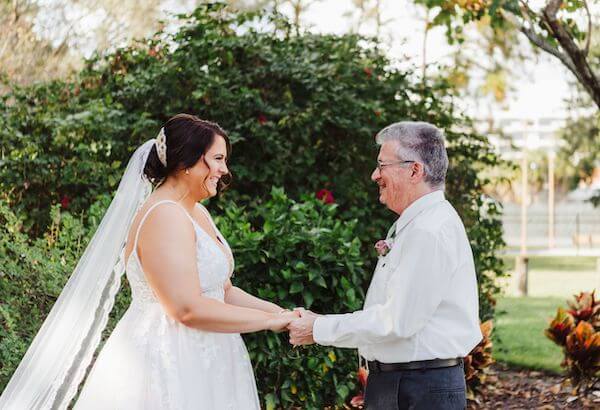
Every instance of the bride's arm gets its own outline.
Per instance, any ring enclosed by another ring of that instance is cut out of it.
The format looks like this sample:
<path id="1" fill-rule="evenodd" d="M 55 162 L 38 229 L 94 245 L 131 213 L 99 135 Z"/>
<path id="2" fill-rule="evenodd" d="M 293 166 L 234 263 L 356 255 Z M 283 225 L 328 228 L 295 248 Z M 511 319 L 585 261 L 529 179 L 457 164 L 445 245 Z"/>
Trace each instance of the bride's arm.
<path id="1" fill-rule="evenodd" d="M 229 304 L 244 307 L 255 309 L 270 313 L 276 313 L 278 314 L 286 310 L 274 303 L 264 300 L 252 295 L 237 287 L 232 285 L 230 280 L 225 287 L 225 302 Z"/>
<path id="2" fill-rule="evenodd" d="M 189 327 L 215 332 L 232 333 L 243 333 L 264 330 L 280 330 L 288 325 L 295 316 L 291 314 L 281 315 L 251 308 L 231 305 L 220 301 L 202 296 L 201 285 L 197 271 L 195 233 L 190 221 L 183 211 L 173 204 L 171 206 L 161 205 L 152 211 L 141 229 L 138 247 L 138 251 L 147 280 L 166 312 L 177 321 Z"/>

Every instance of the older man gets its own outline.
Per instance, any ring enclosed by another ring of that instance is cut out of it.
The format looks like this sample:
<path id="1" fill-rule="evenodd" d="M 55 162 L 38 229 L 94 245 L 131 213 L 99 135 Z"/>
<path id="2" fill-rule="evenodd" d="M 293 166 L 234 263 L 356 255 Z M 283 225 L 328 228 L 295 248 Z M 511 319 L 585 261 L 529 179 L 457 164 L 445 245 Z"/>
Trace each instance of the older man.
<path id="1" fill-rule="evenodd" d="M 481 339 L 479 324 L 477 285 L 472 253 L 461 218 L 443 195 L 448 159 L 442 134 L 435 126 L 420 122 L 400 122 L 389 126 L 377 134 L 376 141 L 380 147 L 376 168 L 370 178 L 379 185 L 379 201 L 399 216 L 387 235 L 388 252 L 380 257 L 362 310 L 345 314 L 317 315 L 309 311 L 302 311 L 302 317 L 290 325 L 290 342 L 295 345 L 317 343 L 323 345 L 358 349 L 361 356 L 367 360 L 369 372 L 365 401 L 366 409 L 462 409 L 466 407 L 466 391 L 462 359 Z"/>

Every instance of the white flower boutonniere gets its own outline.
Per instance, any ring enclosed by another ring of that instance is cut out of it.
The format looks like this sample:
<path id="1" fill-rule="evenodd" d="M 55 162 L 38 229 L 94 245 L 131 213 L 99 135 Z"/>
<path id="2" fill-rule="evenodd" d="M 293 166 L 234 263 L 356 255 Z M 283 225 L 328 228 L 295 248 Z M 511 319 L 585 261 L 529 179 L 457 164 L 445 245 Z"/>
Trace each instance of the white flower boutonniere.
<path id="1" fill-rule="evenodd" d="M 379 240 L 374 246 L 379 256 L 385 256 L 391 249 L 393 241 L 389 240 Z"/>

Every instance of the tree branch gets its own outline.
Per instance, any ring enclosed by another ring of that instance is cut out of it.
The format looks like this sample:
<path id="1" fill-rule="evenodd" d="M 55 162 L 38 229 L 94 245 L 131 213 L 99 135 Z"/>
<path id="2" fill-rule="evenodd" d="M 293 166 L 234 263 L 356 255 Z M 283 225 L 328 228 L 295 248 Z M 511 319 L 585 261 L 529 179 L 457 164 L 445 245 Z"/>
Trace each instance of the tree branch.
<path id="1" fill-rule="evenodd" d="M 588 19 L 588 31 L 586 40 L 586 44 L 584 50 L 584 54 L 586 57 L 589 55 L 589 51 L 591 42 L 592 32 L 592 19 L 591 14 L 587 0 L 583 0 L 583 2 L 586 12 Z"/>
<path id="2" fill-rule="evenodd" d="M 502 9 L 500 11 L 506 20 L 513 24 L 535 45 L 543 50 L 559 59 L 565 66 L 577 76 L 575 66 L 568 56 L 562 53 L 541 37 L 531 28 L 527 27 L 519 21 L 515 15 Z"/>
<path id="3" fill-rule="evenodd" d="M 576 75 L 586 90 L 590 95 L 599 108 L 600 106 L 600 82 L 591 68 L 584 52 L 580 50 L 571 34 L 563 26 L 559 21 L 557 17 L 558 11 L 563 4 L 563 0 L 549 0 L 542 12 L 542 16 L 544 20 L 548 25 L 552 33 L 564 51 L 569 57 L 575 70 L 570 68 L 572 72 L 577 73 Z"/>

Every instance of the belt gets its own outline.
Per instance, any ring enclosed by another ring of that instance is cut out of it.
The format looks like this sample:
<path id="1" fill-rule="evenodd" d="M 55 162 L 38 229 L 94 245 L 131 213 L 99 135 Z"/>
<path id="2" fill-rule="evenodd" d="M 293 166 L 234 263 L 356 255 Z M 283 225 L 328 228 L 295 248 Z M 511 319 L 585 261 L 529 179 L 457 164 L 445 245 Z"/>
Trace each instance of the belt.
<path id="1" fill-rule="evenodd" d="M 401 363 L 382 363 L 378 361 L 367 361 L 369 371 L 374 373 L 385 372 L 389 372 L 407 370 L 432 369 L 450 367 L 464 363 L 462 358 L 452 358 L 450 359 L 439 359 L 416 361 Z"/>

